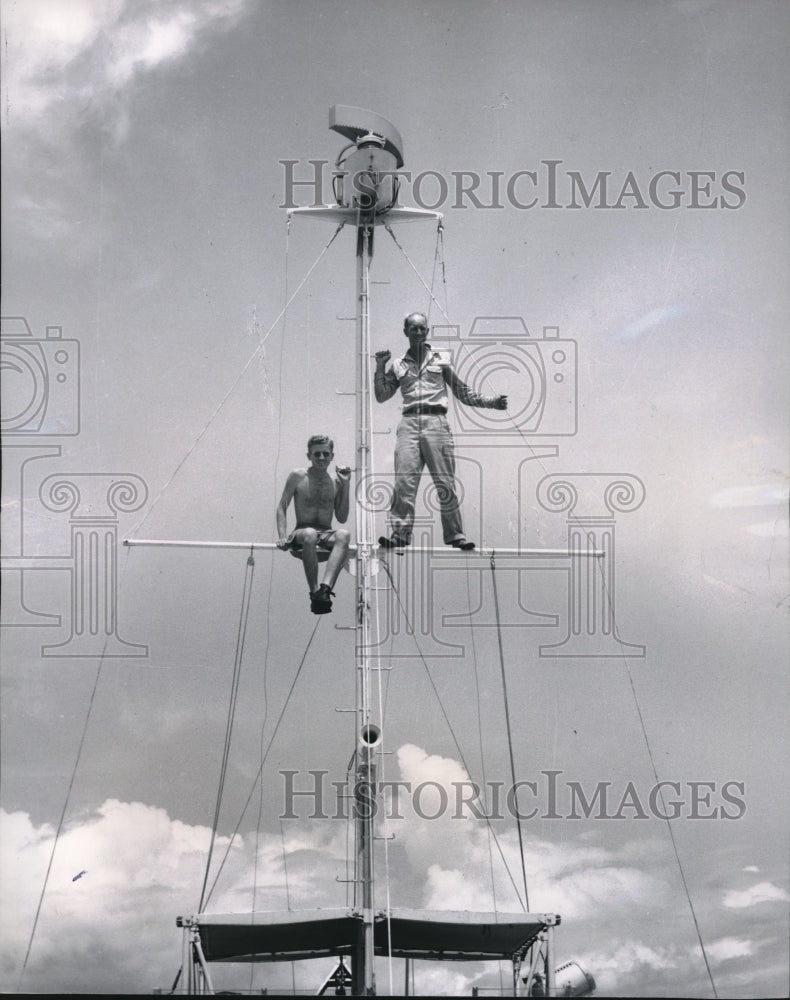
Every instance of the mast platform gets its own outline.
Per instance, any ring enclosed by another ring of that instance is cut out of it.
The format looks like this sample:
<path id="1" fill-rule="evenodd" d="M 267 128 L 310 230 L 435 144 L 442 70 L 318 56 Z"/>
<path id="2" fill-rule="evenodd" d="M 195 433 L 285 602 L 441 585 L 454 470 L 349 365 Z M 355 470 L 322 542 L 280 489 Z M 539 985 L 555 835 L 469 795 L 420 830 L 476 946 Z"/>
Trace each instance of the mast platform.
<path id="1" fill-rule="evenodd" d="M 377 910 L 374 917 L 374 951 L 377 956 L 440 961 L 481 961 L 518 960 L 547 929 L 560 923 L 560 915 L 545 913 L 508 913 L 453 911 L 428 911 L 394 908 L 389 911 Z M 177 924 L 198 934 L 206 962 L 272 962 L 354 955 L 364 919 L 362 911 L 354 908 L 325 909 L 201 915 L 177 918 Z"/>

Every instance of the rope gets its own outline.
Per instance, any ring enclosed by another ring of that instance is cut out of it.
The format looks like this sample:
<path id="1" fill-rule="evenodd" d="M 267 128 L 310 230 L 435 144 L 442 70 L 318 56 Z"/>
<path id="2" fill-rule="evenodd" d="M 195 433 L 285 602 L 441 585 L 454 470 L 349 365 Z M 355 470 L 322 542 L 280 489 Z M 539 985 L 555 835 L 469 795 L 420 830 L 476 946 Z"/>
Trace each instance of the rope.
<path id="1" fill-rule="evenodd" d="M 472 772 L 467 763 L 455 732 L 444 707 L 442 700 L 429 669 L 425 658 L 416 639 L 417 632 L 413 627 L 409 619 L 408 614 L 393 579 L 386 559 L 381 560 L 402 612 L 414 639 L 418 654 L 454 743 L 460 759 L 467 773 L 471 776 Z M 496 833 L 491 825 L 490 818 L 486 816 L 485 818 L 488 828 L 494 839 L 504 866 L 510 879 L 517 897 L 523 909 L 526 909 Z"/>
<path id="2" fill-rule="evenodd" d="M 474 628 L 470 620 L 469 631 L 471 642 L 475 689 L 475 701 L 477 712 L 477 732 L 481 766 L 481 775 L 484 789 L 488 787 L 484 742 L 483 738 L 480 687 L 480 680 Z M 489 870 L 491 882 L 492 905 L 494 913 L 498 913 L 498 908 L 491 831 L 487 826 L 487 842 L 489 858 Z M 466 580 L 468 614 L 470 619 L 472 614 L 472 600 L 469 573 L 464 575 Z M 500 960 L 497 964 L 500 986 L 500 993 L 504 994 L 504 988 L 502 964 Z"/>
<path id="3" fill-rule="evenodd" d="M 481 766 L 481 775 L 484 789 L 488 787 L 484 742 L 483 738 L 479 672 L 474 627 L 470 620 L 469 631 L 471 642 L 475 687 L 475 701 L 477 712 L 477 732 Z M 489 870 L 491 882 L 492 904 L 494 913 L 498 915 L 498 908 L 492 844 L 491 829 L 487 827 L 487 842 L 489 858 Z M 466 572 L 465 577 L 466 581 L 468 614 L 470 619 L 472 614 L 472 603 L 470 577 Z M 497 965 L 500 987 L 500 993 L 504 995 L 504 988 L 502 961 L 498 961 Z"/>
<path id="4" fill-rule="evenodd" d="M 168 995 L 173 995 L 177 986 L 183 971 L 183 964 L 179 969 L 176 975 L 173 983 L 169 991 L 168 990 Z"/>
<path id="5" fill-rule="evenodd" d="M 17 986 L 17 992 L 21 992 L 21 986 L 29 959 L 50 875 L 59 838 L 62 831 L 86 737 L 93 707 L 102 671 L 107 644 L 107 639 L 99 662 L 76 756 L 54 839 L 29 939 Z"/>
<path id="6" fill-rule="evenodd" d="M 207 421 L 153 501 L 142 519 L 131 531 L 130 537 L 134 536 L 141 528 L 168 488 L 192 454 L 225 404 L 232 394 L 257 356 L 263 345 L 313 272 L 345 224 L 343 221 L 337 228 L 334 234 L 309 269 L 286 304 L 260 340 L 258 344 L 225 394 L 210 415 Z"/>
<path id="7" fill-rule="evenodd" d="M 668 818 L 666 821 L 673 849 L 705 964 L 713 991 L 714 997 L 718 996 L 704 944 L 671 824 Z M 628 660 L 624 657 L 627 672 L 643 735 L 657 784 L 658 775 L 644 720 L 638 700 Z M 429 293 L 431 301 L 436 303 L 448 323 L 451 323 L 447 313 L 441 306 L 389 226 L 384 226 L 420 281 Z M 597 569 L 601 576 L 602 590 L 612 615 L 614 630 L 617 635 L 615 610 L 602 559 Z M 485 385 L 494 392 L 486 374 L 482 372 L 472 355 L 472 364 Z M 511 416 L 513 427 L 526 446 L 532 449 L 532 444 Z M 498 628 L 498 638 L 507 713 L 507 700 L 502 652 L 502 644 L 501 633 Z M 491 560 L 494 585 L 495 604 L 497 599 L 494 557 L 492 552 Z M 512 769 L 513 765 L 512 745 L 510 739 L 510 728 L 508 719 L 508 738 Z M 520 847 L 522 844 L 522 833 L 520 819 L 517 815 L 517 822 Z M 526 878 L 522 848 L 521 859 L 526 893 Z M 545 472 L 549 472 L 539 455 L 535 457 Z M 577 515 L 570 514 L 569 520 L 581 522 Z M 442 257 L 443 271 L 444 275 L 444 258 Z"/>
<path id="8" fill-rule="evenodd" d="M 274 560 L 269 562 L 269 577 L 267 591 L 266 617 L 267 627 L 263 659 L 262 679 L 263 683 L 263 718 L 261 723 L 259 752 L 262 761 L 264 752 L 264 736 L 268 715 L 267 681 L 268 677 L 268 661 L 271 633 L 269 625 L 273 590 Z M 278 371 L 278 399 L 276 447 L 274 466 L 274 480 L 277 482 L 281 450 L 282 434 L 282 411 L 283 399 L 282 386 L 284 351 L 287 328 L 287 313 L 284 312 Z M 252 908 L 254 912 L 257 898 L 257 878 L 259 854 L 260 832 L 263 819 L 263 789 L 261 784 L 256 829 L 254 866 L 253 871 Z M 290 225 L 291 219 L 289 215 L 286 233 L 285 264 L 285 282 L 284 293 L 286 304 L 288 300 L 290 247 Z M 252 985 L 254 963 L 251 963 L 250 978 L 250 990 Z"/>
<path id="9" fill-rule="evenodd" d="M 691 914 L 697 937 L 713 993 L 714 998 L 718 998 L 717 990 L 695 910 L 679 853 L 671 822 L 667 813 L 662 784 L 659 779 L 652 749 L 650 745 L 644 720 L 637 696 L 628 660 L 624 660 L 631 690 L 655 781 L 655 785 L 659 790 L 663 813 L 684 890 Z"/>
<path id="10" fill-rule="evenodd" d="M 508 698 L 506 676 L 502 640 L 501 624 L 495 566 L 495 556 L 493 550 L 490 557 L 498 645 L 503 692 L 506 727 L 511 774 L 512 788 L 516 788 L 516 776 Z M 525 899 L 525 910 L 529 912 L 529 901 L 524 853 L 523 838 L 520 813 L 516 806 L 516 817 Z"/>
<path id="11" fill-rule="evenodd" d="M 322 619 L 318 617 L 299 664 L 267 747 L 237 823 L 231 836 L 218 870 L 210 889 L 205 899 L 205 906 L 210 901 L 223 868 L 250 803 L 256 786 L 261 778 L 264 766 L 282 721 L 316 633 Z"/>
<path id="12" fill-rule="evenodd" d="M 666 821 L 674 853 L 704 960 L 715 998 L 717 994 L 709 962 L 674 835 L 670 820 Z M 642 713 L 638 700 L 628 660 L 624 657 L 627 672 L 643 736 L 656 782 L 660 785 L 654 759 Z M 597 571 L 601 574 L 602 590 L 612 615 L 614 630 L 617 635 L 615 608 L 604 570 L 602 559 Z M 396 244 L 431 296 L 431 300 L 441 307 L 390 228 L 385 226 Z M 482 372 L 472 355 L 472 364 L 488 388 L 494 391 L 485 372 Z M 529 449 L 533 446 L 511 416 L 514 428 Z M 498 628 L 498 637 L 502 667 L 503 688 L 505 684 L 501 634 Z M 495 604 L 497 600 L 494 557 L 492 552 L 491 561 L 494 586 Z M 513 767 L 512 746 L 510 746 L 510 729 L 508 720 L 508 736 L 511 758 L 511 767 Z M 536 456 L 538 462 L 545 472 L 548 471 L 540 456 Z M 520 819 L 517 819 L 520 845 L 522 836 Z M 581 523 L 577 515 L 570 514 L 569 520 L 576 520 Z M 450 322 L 447 312 L 441 310 L 445 319 Z M 522 871 L 524 868 L 523 850 L 522 852 Z M 525 887 L 526 892 L 526 877 L 524 873 Z M 661 794 L 663 805 L 663 790 Z"/>
<path id="13" fill-rule="evenodd" d="M 251 552 L 247 560 L 245 572 L 240 617 L 237 632 L 236 648 L 231 689 L 220 774 L 212 828 L 211 838 L 198 908 L 198 912 L 202 911 L 216 837 L 229 758 L 244 648 L 254 570 L 254 558 Z"/>
<path id="14" fill-rule="evenodd" d="M 445 293 L 445 305 L 447 305 L 447 295 L 444 262 L 443 237 L 443 225 L 440 219 L 437 224 L 436 244 L 434 253 L 433 268 L 431 278 L 431 295 L 435 284 L 437 264 L 441 259 L 442 277 Z M 431 303 L 429 303 L 426 318 L 430 324 L 430 313 Z"/>
<path id="15" fill-rule="evenodd" d="M 385 223 L 384 227 L 391 237 L 405 258 L 423 286 L 429 294 L 431 300 L 438 307 L 442 314 L 449 324 L 450 320 L 445 311 L 434 295 L 431 289 L 422 277 L 404 249 L 397 239 L 394 233 L 389 225 Z"/>

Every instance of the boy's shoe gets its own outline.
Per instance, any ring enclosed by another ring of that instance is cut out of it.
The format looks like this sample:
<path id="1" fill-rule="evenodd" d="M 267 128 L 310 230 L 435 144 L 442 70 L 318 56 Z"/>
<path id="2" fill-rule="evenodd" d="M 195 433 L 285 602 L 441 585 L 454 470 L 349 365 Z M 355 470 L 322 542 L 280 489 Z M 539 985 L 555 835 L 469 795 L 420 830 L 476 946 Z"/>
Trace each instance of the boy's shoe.
<path id="1" fill-rule="evenodd" d="M 380 547 L 388 549 L 404 547 L 408 546 L 409 542 L 397 537 L 388 538 L 384 536 L 379 536 L 378 543 Z"/>
<path id="2" fill-rule="evenodd" d="M 327 584 L 321 584 L 310 596 L 312 614 L 326 614 L 332 612 L 332 604 L 331 597 L 335 596 Z"/>
<path id="3" fill-rule="evenodd" d="M 455 539 L 448 543 L 448 544 L 463 551 L 469 551 L 475 549 L 475 543 L 463 537 Z"/>

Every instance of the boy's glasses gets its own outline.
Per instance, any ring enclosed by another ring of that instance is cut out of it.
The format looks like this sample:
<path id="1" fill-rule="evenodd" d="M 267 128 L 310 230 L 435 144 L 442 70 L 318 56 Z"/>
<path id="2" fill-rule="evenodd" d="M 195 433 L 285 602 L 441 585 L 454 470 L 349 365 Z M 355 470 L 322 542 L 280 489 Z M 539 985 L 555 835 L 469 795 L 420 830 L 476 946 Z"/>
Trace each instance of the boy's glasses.
<path id="1" fill-rule="evenodd" d="M 328 451 L 324 452 L 325 451 L 313 451 L 313 456 L 320 458 L 329 458 L 332 453 Z"/>

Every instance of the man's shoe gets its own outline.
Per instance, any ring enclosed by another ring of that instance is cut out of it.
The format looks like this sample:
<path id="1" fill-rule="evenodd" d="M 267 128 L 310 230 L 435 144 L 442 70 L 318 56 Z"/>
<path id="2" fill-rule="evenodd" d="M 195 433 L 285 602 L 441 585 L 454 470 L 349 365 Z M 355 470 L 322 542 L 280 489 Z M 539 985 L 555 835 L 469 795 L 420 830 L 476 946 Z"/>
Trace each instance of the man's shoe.
<path id="1" fill-rule="evenodd" d="M 332 606 L 331 597 L 335 596 L 327 584 L 321 584 L 317 590 L 310 595 L 311 603 L 311 611 L 315 614 L 326 614 L 332 612 Z"/>
<path id="2" fill-rule="evenodd" d="M 384 536 L 379 536 L 378 543 L 380 547 L 388 549 L 406 547 L 409 543 L 406 541 L 396 537 L 388 538 Z"/>
<path id="3" fill-rule="evenodd" d="M 463 551 L 469 551 L 475 549 L 475 543 L 462 537 L 463 538 L 454 539 L 450 542 L 448 544 Z"/>

